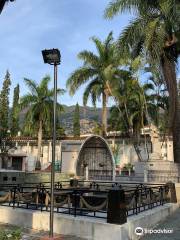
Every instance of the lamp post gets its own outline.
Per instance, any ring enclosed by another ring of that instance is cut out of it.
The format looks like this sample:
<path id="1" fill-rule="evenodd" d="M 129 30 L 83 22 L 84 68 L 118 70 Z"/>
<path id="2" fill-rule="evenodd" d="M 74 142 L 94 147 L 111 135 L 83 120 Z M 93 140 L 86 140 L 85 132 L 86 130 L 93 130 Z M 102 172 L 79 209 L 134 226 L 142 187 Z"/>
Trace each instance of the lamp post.
<path id="1" fill-rule="evenodd" d="M 60 51 L 57 49 L 51 49 L 49 50 L 43 50 L 42 53 L 44 61 L 44 63 L 51 64 L 49 65 L 54 65 L 54 94 L 53 113 L 53 130 L 52 149 L 52 154 L 51 173 L 51 187 L 50 212 L 50 228 L 49 235 L 50 239 L 53 239 L 53 228 L 54 210 L 54 190 L 55 172 L 55 156 L 56 138 L 56 117 L 57 99 L 57 67 L 60 63 L 61 59 Z"/>

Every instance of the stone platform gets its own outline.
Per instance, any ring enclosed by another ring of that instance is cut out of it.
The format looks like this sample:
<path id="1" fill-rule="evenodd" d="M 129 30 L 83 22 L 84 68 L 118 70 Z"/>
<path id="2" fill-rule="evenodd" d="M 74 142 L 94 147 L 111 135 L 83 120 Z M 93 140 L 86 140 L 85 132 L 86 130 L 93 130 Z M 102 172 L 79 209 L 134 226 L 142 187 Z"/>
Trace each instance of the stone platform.
<path id="1" fill-rule="evenodd" d="M 180 182 L 180 165 L 179 163 L 175 163 L 171 161 L 159 160 L 149 160 L 151 161 L 137 162 L 135 164 L 135 174 L 144 176 L 143 175 L 147 174 L 147 181 L 150 182 L 160 182 L 164 183 L 169 181 L 176 182 Z"/>
<path id="2" fill-rule="evenodd" d="M 135 229 L 138 227 L 146 228 L 155 226 L 159 222 L 165 219 L 171 215 L 180 205 L 169 203 L 152 209 L 130 217 L 128 217 L 127 223 L 120 225 L 110 224 L 106 223 L 105 219 L 90 218 L 84 217 L 75 217 L 68 215 L 59 214 L 55 213 L 54 218 L 54 231 L 58 234 L 75 236 L 81 238 L 92 240 L 129 240 L 127 239 L 136 240 L 140 238 L 135 234 Z M 35 229 L 39 231 L 49 231 L 49 213 L 47 212 L 34 211 L 25 209 L 14 209 L 10 207 L 6 207 L 0 206 L 0 222 L 19 226 L 21 227 Z"/>

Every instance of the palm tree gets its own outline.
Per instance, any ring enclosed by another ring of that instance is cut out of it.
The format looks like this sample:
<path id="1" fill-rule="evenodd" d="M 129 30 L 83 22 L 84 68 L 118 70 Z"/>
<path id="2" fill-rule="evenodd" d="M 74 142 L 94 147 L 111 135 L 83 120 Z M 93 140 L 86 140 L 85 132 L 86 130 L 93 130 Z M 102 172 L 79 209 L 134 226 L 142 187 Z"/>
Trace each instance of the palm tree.
<path id="1" fill-rule="evenodd" d="M 124 122 L 124 127 L 123 127 L 126 131 L 131 137 L 135 136 L 138 137 L 141 128 L 144 127 L 144 124 L 147 120 L 147 115 L 148 115 L 146 111 L 147 109 L 147 105 L 145 92 L 145 88 L 152 87 L 150 86 L 140 86 L 138 80 L 135 79 L 128 74 L 126 77 L 126 80 L 121 83 L 121 81 L 117 82 L 115 86 L 113 86 L 112 91 L 112 93 L 118 106 L 121 120 L 122 121 Z"/>
<path id="2" fill-rule="evenodd" d="M 173 135 L 174 143 L 174 158 L 176 162 L 180 162 L 180 132 L 179 128 L 180 120 L 180 103 L 178 99 L 177 83 L 176 78 L 176 64 L 180 50 L 180 44 L 179 40 L 180 36 L 180 17 L 179 12 L 180 8 L 180 4 L 178 0 L 166 0 L 162 1 L 158 0 L 149 1 L 139 0 L 113 0 L 106 9 L 105 16 L 110 19 L 119 13 L 130 12 L 134 12 L 136 16 L 124 30 L 120 36 L 117 44 L 122 47 L 120 48 L 121 54 L 129 52 L 132 57 L 143 56 L 149 64 L 151 66 L 159 66 L 159 69 L 162 73 L 165 84 L 166 83 L 169 95 L 169 114 L 170 118 L 169 123 L 169 127 Z"/>
<path id="3" fill-rule="evenodd" d="M 149 67 L 145 68 L 145 72 L 151 73 L 151 75 L 148 79 L 147 82 L 152 84 L 153 88 L 153 91 L 151 91 L 151 94 L 147 95 L 146 93 L 146 100 L 148 103 L 148 112 L 151 117 L 152 121 L 153 119 L 153 124 L 160 130 L 162 123 L 165 119 L 166 124 L 168 120 L 165 116 L 167 116 L 169 107 L 168 100 L 169 96 L 168 98 L 167 88 L 164 83 L 163 78 L 161 74 L 155 66 L 155 68 Z M 165 134 L 166 131 L 167 134 L 167 130 L 163 133 Z M 167 123 L 166 126 L 167 127 L 168 124 Z M 153 107 L 156 106 L 156 108 Z M 151 106 L 152 104 L 152 108 Z"/>
<path id="4" fill-rule="evenodd" d="M 107 129 L 107 104 L 109 93 L 110 95 L 109 88 L 109 83 L 114 77 L 115 79 L 118 72 L 119 60 L 115 52 L 115 45 L 113 42 L 112 31 L 108 36 L 104 42 L 100 41 L 98 38 L 94 37 L 92 39 L 96 47 L 97 51 L 97 55 L 92 52 L 84 50 L 78 54 L 79 59 L 83 60 L 83 66 L 74 71 L 71 75 L 67 81 L 67 86 L 70 90 L 70 94 L 73 95 L 78 89 L 82 85 L 88 82 L 88 84 L 84 92 L 83 101 L 85 106 L 87 103 L 87 99 L 91 96 L 93 104 L 95 105 L 97 98 L 102 97 L 102 129 L 103 135 L 106 135 Z"/>
<path id="5" fill-rule="evenodd" d="M 154 94 L 154 88 L 153 84 L 149 83 L 142 85 L 140 85 L 137 79 L 132 76 L 130 72 L 124 70 L 124 76 L 120 81 L 116 82 L 112 89 L 112 94 L 114 97 L 117 106 L 113 106 L 110 110 L 110 117 L 109 121 L 112 129 L 117 131 L 121 131 L 121 133 L 125 133 L 131 140 L 138 157 L 141 162 L 142 157 L 139 151 L 139 144 L 141 129 L 146 125 L 150 123 L 154 119 L 156 115 L 154 113 L 156 109 L 156 105 L 154 102 L 154 97 L 156 97 Z M 147 152 L 148 156 L 148 150 L 147 146 L 146 137 L 144 139 Z"/>
<path id="6" fill-rule="evenodd" d="M 5 3 L 11 1 L 12 2 L 16 0 L 1 0 L 0 3 L 0 15 L 4 7 Z"/>
<path id="7" fill-rule="evenodd" d="M 53 89 L 48 89 L 48 85 L 50 81 L 50 77 L 49 76 L 45 76 L 42 80 L 39 85 L 34 81 L 29 79 L 24 78 L 24 81 L 29 90 L 29 92 L 20 99 L 20 105 L 22 109 L 27 109 L 27 112 L 25 118 L 25 128 L 31 129 L 31 133 L 33 131 L 37 132 L 36 136 L 38 136 L 38 153 L 37 162 L 40 163 L 41 153 L 42 140 L 43 134 L 43 130 L 47 130 L 47 129 L 51 128 L 52 124 L 53 108 L 53 98 L 54 94 Z M 57 92 L 58 95 L 64 93 L 64 90 L 58 89 Z M 57 107 L 58 112 L 62 111 L 62 106 L 58 104 Z"/>

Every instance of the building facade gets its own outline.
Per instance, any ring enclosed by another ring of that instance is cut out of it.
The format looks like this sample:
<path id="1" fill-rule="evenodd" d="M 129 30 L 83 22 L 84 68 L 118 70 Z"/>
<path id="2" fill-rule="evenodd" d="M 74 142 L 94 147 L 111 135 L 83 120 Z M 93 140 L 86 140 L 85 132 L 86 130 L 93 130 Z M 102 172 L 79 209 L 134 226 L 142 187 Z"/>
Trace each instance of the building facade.
<path id="1" fill-rule="evenodd" d="M 82 137 L 77 139 L 71 138 L 66 138 L 57 140 L 56 145 L 56 157 L 55 161 L 56 165 L 56 170 L 64 173 L 68 173 L 74 175 L 85 175 L 85 165 L 87 164 L 89 169 L 88 173 L 90 177 L 93 173 L 95 176 L 95 171 L 99 172 L 100 171 L 112 177 L 115 170 L 121 169 L 128 163 L 130 163 L 137 166 L 139 162 L 148 163 L 146 162 L 152 163 L 152 161 L 161 162 L 173 162 L 173 144 L 172 139 L 168 138 L 164 139 L 160 138 L 155 129 L 150 128 L 148 129 L 144 129 L 143 137 L 136 148 L 128 138 L 117 137 L 108 137 L 106 140 L 98 136 Z M 17 137 L 12 139 L 14 143 L 15 147 L 10 150 L 9 149 L 8 158 L 4 159 L 0 156 L 0 169 L 5 169 L 23 171 L 34 171 L 36 167 L 37 155 L 38 154 L 37 139 L 21 137 Z M 49 171 L 52 159 L 52 140 L 43 140 L 41 152 L 41 171 Z M 146 133 L 147 137 L 144 137 Z"/>

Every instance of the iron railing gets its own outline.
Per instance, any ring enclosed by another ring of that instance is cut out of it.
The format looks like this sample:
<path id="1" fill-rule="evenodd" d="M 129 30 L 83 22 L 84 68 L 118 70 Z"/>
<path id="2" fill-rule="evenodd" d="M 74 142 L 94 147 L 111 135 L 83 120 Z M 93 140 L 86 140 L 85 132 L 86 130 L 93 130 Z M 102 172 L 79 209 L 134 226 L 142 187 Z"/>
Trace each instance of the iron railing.
<path id="1" fill-rule="evenodd" d="M 83 216 L 101 218 L 107 218 L 109 195 L 110 190 L 119 190 L 124 191 L 126 204 L 125 205 L 127 216 L 133 215 L 163 205 L 169 201 L 168 195 L 170 190 L 167 184 L 155 184 L 129 183 L 125 183 L 101 181 L 83 181 L 75 182 L 63 181 L 61 182 L 56 182 L 54 188 L 54 212 L 65 214 L 70 214 L 74 216 Z M 23 208 L 44 211 L 50 211 L 50 198 L 51 194 L 49 182 L 33 184 L 32 183 L 20 184 L 0 184 L 1 197 L 0 198 L 1 205 L 16 208 Z"/>

